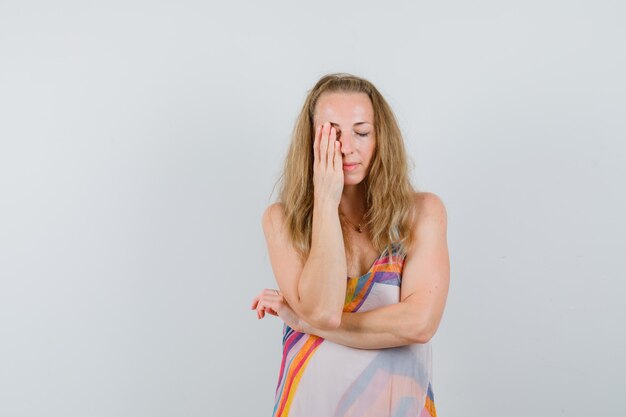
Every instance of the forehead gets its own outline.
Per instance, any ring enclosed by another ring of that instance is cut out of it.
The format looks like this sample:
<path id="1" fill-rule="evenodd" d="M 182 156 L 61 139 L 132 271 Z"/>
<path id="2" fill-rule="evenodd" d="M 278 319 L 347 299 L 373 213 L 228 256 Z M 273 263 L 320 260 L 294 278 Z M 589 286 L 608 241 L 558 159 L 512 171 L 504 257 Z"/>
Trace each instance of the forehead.
<path id="1" fill-rule="evenodd" d="M 318 99 L 315 109 L 314 118 L 316 122 L 331 121 L 335 123 L 348 123 L 365 121 L 373 124 L 373 108 L 369 96 L 364 93 L 334 93 L 323 93 Z"/>

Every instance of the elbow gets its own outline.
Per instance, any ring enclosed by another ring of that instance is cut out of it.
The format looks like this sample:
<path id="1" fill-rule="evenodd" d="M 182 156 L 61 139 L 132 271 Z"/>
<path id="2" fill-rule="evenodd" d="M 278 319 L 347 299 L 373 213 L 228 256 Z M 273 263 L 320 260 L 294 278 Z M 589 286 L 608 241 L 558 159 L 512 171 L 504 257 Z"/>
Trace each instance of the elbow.
<path id="1" fill-rule="evenodd" d="M 432 338 L 437 330 L 426 324 L 421 325 L 413 326 L 413 331 L 410 338 L 413 343 L 422 344 L 428 343 Z"/>
<path id="2" fill-rule="evenodd" d="M 424 344 L 428 343 L 431 339 L 433 335 L 429 333 L 424 332 L 417 335 L 412 338 L 413 343 L 420 344 Z"/>
<path id="3" fill-rule="evenodd" d="M 312 321 L 313 326 L 321 330 L 333 330 L 339 327 L 341 323 L 341 316 L 333 316 L 317 314 Z"/>
<path id="4" fill-rule="evenodd" d="M 341 315 L 339 315 L 327 320 L 326 323 L 327 327 L 326 330 L 333 330 L 339 328 L 341 324 Z"/>
<path id="5" fill-rule="evenodd" d="M 318 308 L 310 307 L 310 305 L 303 304 L 301 303 L 300 305 L 305 321 L 314 327 L 321 330 L 332 330 L 338 328 L 341 323 L 342 310 L 339 314 L 333 314 L 326 311 L 322 311 Z"/>
<path id="6" fill-rule="evenodd" d="M 331 330 L 335 329 L 340 326 L 341 317 L 332 316 L 324 312 L 314 310 L 310 310 L 304 309 L 302 317 L 304 317 L 306 322 L 312 326 L 320 330 Z"/>

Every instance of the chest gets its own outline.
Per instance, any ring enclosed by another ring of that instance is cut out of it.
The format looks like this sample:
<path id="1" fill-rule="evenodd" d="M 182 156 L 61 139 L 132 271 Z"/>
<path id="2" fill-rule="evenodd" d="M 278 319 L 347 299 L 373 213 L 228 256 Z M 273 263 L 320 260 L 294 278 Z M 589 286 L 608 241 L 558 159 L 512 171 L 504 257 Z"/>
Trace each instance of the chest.
<path id="1" fill-rule="evenodd" d="M 373 266 L 381 257 L 381 253 L 378 253 L 374 247 L 370 245 L 365 246 L 353 246 L 352 254 L 346 256 L 347 276 L 350 277 L 360 277 L 370 272 Z"/>

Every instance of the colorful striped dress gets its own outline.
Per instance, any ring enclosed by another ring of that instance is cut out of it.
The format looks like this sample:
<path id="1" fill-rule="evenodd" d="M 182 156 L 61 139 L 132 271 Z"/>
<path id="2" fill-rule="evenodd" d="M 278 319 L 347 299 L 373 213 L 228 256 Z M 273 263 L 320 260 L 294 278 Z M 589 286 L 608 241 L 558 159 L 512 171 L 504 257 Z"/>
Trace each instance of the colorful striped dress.
<path id="1" fill-rule="evenodd" d="M 437 417 L 431 384 L 432 368 L 431 342 L 380 349 L 359 349 L 335 343 L 318 336 L 297 332 L 284 323 L 283 330 L 283 352 L 276 390 L 272 417 Z M 376 259 L 368 272 L 360 277 L 348 277 L 344 312 L 363 312 L 400 301 L 400 286 L 404 257 L 398 254 L 398 245 L 392 245 L 391 255 L 386 250 Z"/>

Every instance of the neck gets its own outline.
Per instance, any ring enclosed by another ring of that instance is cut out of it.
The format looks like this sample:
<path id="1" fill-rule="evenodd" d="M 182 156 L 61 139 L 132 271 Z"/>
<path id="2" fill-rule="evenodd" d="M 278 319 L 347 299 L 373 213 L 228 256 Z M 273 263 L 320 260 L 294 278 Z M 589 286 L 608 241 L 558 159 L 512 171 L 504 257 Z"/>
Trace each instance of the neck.
<path id="1" fill-rule="evenodd" d="M 360 219 L 365 212 L 366 200 L 365 186 L 362 181 L 361 183 L 353 185 L 344 185 L 343 191 L 339 206 L 339 211 L 348 217 Z"/>

